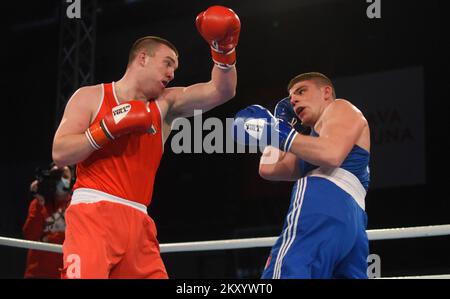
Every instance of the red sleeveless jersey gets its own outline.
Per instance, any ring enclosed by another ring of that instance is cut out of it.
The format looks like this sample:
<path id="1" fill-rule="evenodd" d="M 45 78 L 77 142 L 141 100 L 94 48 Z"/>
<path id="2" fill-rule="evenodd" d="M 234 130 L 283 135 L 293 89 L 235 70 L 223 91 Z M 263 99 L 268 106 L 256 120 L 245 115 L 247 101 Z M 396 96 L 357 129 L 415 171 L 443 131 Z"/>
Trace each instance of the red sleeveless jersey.
<path id="1" fill-rule="evenodd" d="M 161 114 L 158 105 L 153 99 L 149 105 L 151 112 L 153 121 L 154 133 L 133 133 L 122 136 L 103 146 L 101 149 L 94 152 L 86 159 L 78 164 L 76 169 L 77 179 L 73 189 L 82 188 L 89 188 L 97 190 L 128 200 L 148 206 L 151 202 L 155 177 L 163 152 L 163 143 L 161 127 Z M 111 109 L 119 104 L 114 91 L 114 82 L 102 85 L 103 91 L 103 95 L 99 109 L 93 123 L 101 120 Z"/>

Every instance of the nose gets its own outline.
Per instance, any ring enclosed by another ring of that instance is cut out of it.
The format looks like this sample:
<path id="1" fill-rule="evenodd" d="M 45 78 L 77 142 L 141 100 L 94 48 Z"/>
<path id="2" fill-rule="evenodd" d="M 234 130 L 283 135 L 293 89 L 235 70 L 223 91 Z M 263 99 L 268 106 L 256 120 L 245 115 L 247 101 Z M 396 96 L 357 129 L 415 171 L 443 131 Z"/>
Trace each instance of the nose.
<path id="1" fill-rule="evenodd" d="M 170 73 L 166 74 L 167 79 L 169 80 L 167 81 L 170 81 L 174 79 L 174 72 L 168 72 Z"/>
<path id="2" fill-rule="evenodd" d="M 290 98 L 290 102 L 292 106 L 295 106 L 296 103 L 298 103 L 298 99 L 294 96 L 296 95 L 291 95 Z"/>

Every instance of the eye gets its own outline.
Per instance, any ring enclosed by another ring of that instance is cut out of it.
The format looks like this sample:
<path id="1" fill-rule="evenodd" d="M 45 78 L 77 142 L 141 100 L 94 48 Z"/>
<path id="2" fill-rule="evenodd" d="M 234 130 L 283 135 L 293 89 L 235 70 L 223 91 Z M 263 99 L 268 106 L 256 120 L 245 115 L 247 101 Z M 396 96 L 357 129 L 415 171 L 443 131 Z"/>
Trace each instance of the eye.
<path id="1" fill-rule="evenodd" d="M 168 67 L 172 67 L 173 65 L 172 61 L 168 60 L 166 60 L 164 61 L 166 66 Z"/>

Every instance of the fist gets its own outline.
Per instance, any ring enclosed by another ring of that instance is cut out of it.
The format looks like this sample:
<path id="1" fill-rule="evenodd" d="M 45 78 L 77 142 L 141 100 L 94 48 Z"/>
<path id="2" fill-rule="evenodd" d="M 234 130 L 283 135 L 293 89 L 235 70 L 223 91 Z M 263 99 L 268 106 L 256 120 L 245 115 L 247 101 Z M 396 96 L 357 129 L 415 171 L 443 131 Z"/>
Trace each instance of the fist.
<path id="1" fill-rule="evenodd" d="M 287 97 L 278 102 L 276 106 L 275 105 L 274 115 L 275 117 L 283 120 L 288 123 L 293 127 L 295 128 L 297 132 L 302 132 L 304 129 L 301 123 L 301 121 L 296 114 L 294 110 L 290 101 L 289 97 Z"/>
<path id="2" fill-rule="evenodd" d="M 131 100 L 112 108 L 112 110 L 108 112 L 102 120 L 92 124 L 85 132 L 88 141 L 94 150 L 100 149 L 105 144 L 125 134 L 135 132 L 139 133 L 148 132 L 150 133 L 154 131 L 153 122 L 148 102 L 145 103 L 137 100 Z"/>
<path id="3" fill-rule="evenodd" d="M 201 35 L 208 43 L 211 47 L 214 62 L 225 67 L 234 65 L 236 59 L 235 48 L 237 46 L 241 27 L 239 18 L 233 10 L 222 6 L 212 6 L 198 15 L 196 19 L 196 25 L 198 30 Z"/>
<path id="4" fill-rule="evenodd" d="M 254 145 L 257 143 L 263 147 L 270 145 L 277 147 L 285 152 L 289 151 L 293 141 L 297 134 L 297 133 L 288 123 L 281 119 L 277 119 L 265 108 L 259 105 L 252 105 L 240 111 L 236 114 L 233 124 L 233 137 L 238 144 L 249 145 Z"/>

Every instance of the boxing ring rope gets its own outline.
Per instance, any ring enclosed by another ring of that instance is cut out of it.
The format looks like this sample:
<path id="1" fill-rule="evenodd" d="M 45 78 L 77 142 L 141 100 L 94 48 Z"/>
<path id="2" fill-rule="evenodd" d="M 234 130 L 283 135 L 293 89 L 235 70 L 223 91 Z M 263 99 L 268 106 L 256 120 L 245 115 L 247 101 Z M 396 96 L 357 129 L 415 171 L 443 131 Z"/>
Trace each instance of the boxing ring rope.
<path id="1" fill-rule="evenodd" d="M 185 252 L 200 251 L 239 249 L 263 247 L 272 247 L 278 237 L 263 237 L 259 238 L 249 238 L 192 242 L 174 243 L 160 244 L 161 253 Z M 367 230 L 369 240 L 383 240 L 394 239 L 415 238 L 439 236 L 450 235 L 450 223 L 443 225 L 436 225 L 412 227 Z M 23 248 L 41 250 L 53 252 L 62 253 L 62 245 L 39 242 L 5 237 L 0 237 L 0 245 Z M 443 275 L 412 276 L 404 277 L 394 277 L 397 278 L 445 278 L 450 279 L 450 273 Z"/>
<path id="2" fill-rule="evenodd" d="M 259 238 L 250 238 L 222 240 L 175 243 L 160 244 L 161 253 L 179 252 L 202 251 L 239 249 L 263 247 L 272 247 L 278 237 L 263 237 Z M 383 229 L 379 229 L 367 230 L 369 240 L 382 240 L 393 239 L 414 238 L 450 235 L 450 224 L 438 225 L 411 227 Z M 62 245 L 52 244 L 40 242 L 18 239 L 4 237 L 0 237 L 0 245 L 39 250 L 62 253 Z"/>

